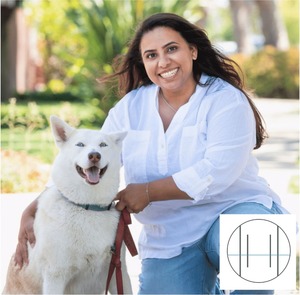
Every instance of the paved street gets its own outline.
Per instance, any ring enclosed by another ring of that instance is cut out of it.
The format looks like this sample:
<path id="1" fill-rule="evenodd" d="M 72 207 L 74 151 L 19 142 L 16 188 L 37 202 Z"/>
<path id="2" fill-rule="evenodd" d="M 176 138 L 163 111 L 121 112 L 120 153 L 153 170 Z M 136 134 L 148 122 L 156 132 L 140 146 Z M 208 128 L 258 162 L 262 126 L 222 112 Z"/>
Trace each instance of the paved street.
<path id="1" fill-rule="evenodd" d="M 291 213 L 296 214 L 299 223 L 299 196 L 291 193 L 289 189 L 291 178 L 299 176 L 299 101 L 295 100 L 265 99 L 257 99 L 255 102 L 265 119 L 270 137 L 264 145 L 255 153 L 260 162 L 260 174 L 267 179 L 273 189 L 281 196 L 282 202 Z M 34 193 L 31 194 L 1 195 L 1 263 L 0 292 L 3 289 L 7 266 L 9 260 L 15 248 L 16 243 L 20 217 L 23 210 L 38 194 Z M 127 257 L 129 271 L 132 279 L 135 295 L 138 287 L 138 276 L 140 265 L 138 258 Z M 131 228 L 135 241 L 137 241 L 140 227 L 135 221 Z M 298 237 L 298 253 L 299 251 L 299 235 Z M 286 292 L 276 294 L 287 294 Z"/>

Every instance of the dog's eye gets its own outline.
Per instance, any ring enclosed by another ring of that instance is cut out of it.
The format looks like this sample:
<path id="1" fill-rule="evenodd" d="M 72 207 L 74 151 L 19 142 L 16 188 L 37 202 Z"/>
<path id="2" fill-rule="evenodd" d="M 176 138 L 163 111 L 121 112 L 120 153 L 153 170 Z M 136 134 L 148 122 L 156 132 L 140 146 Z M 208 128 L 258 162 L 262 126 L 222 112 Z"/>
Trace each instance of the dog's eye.
<path id="1" fill-rule="evenodd" d="M 101 142 L 99 146 L 102 147 L 106 147 L 108 145 L 104 142 Z"/>
<path id="2" fill-rule="evenodd" d="M 75 145 L 79 147 L 84 147 L 84 144 L 81 142 L 80 142 Z"/>

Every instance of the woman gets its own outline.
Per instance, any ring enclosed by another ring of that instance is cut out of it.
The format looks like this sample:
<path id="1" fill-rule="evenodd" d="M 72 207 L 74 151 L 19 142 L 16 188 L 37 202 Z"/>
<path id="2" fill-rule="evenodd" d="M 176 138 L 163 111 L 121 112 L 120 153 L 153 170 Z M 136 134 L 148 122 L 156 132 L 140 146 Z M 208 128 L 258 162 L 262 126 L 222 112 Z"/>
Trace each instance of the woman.
<path id="1" fill-rule="evenodd" d="M 104 79 L 119 78 L 120 90 L 126 94 L 110 112 L 102 128 L 103 132 L 113 132 L 125 130 L 128 134 L 124 142 L 122 156 L 127 187 L 118 193 L 116 209 L 120 210 L 127 208 L 143 225 L 139 243 L 139 251 L 142 262 L 142 272 L 140 276 L 140 294 L 214 294 L 219 268 L 219 214 L 282 214 L 279 197 L 271 190 L 265 180 L 259 177 L 257 162 L 251 153 L 253 149 L 259 148 L 266 136 L 261 117 L 245 90 L 232 61 L 214 49 L 204 31 L 177 15 L 166 13 L 161 13 L 151 16 L 142 23 L 132 40 L 127 53 L 118 63 L 119 67 L 115 74 Z M 22 260 L 21 250 L 27 238 L 34 241 L 31 228 L 27 236 L 26 222 L 31 225 L 36 205 L 32 204 L 24 213 L 20 231 L 18 259 Z M 272 291 L 257 291 L 246 291 L 252 294 L 272 294 Z"/>

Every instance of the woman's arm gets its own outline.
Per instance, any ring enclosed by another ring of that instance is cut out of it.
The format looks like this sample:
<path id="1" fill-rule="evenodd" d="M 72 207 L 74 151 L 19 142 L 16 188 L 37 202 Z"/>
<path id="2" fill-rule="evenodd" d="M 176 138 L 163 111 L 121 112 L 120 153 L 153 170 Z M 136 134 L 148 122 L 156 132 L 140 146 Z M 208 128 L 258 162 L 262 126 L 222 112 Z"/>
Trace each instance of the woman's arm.
<path id="1" fill-rule="evenodd" d="M 18 239 L 18 243 L 16 248 L 15 257 L 15 264 L 19 266 L 21 270 L 24 263 L 28 265 L 28 253 L 27 242 L 28 242 L 32 245 L 30 246 L 34 246 L 35 242 L 35 237 L 33 227 L 35 216 L 35 214 L 37 210 L 38 198 L 37 198 L 25 209 L 22 215 L 19 232 Z"/>

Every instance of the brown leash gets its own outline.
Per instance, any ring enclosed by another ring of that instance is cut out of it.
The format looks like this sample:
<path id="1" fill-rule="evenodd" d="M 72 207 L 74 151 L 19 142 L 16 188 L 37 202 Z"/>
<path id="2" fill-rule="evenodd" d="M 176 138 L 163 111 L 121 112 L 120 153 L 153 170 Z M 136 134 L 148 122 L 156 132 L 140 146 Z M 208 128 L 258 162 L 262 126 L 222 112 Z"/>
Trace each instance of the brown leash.
<path id="1" fill-rule="evenodd" d="M 115 269 L 116 269 L 116 275 L 117 291 L 119 295 L 124 294 L 123 287 L 122 273 L 121 266 L 121 249 L 123 240 L 131 255 L 134 256 L 138 254 L 136 247 L 129 229 L 128 224 L 131 224 L 131 219 L 130 214 L 125 207 L 121 213 L 121 214 L 117 230 L 115 244 L 112 250 L 112 255 L 108 275 L 106 285 L 106 290 L 105 294 L 108 294 L 108 291 L 111 279 Z"/>

